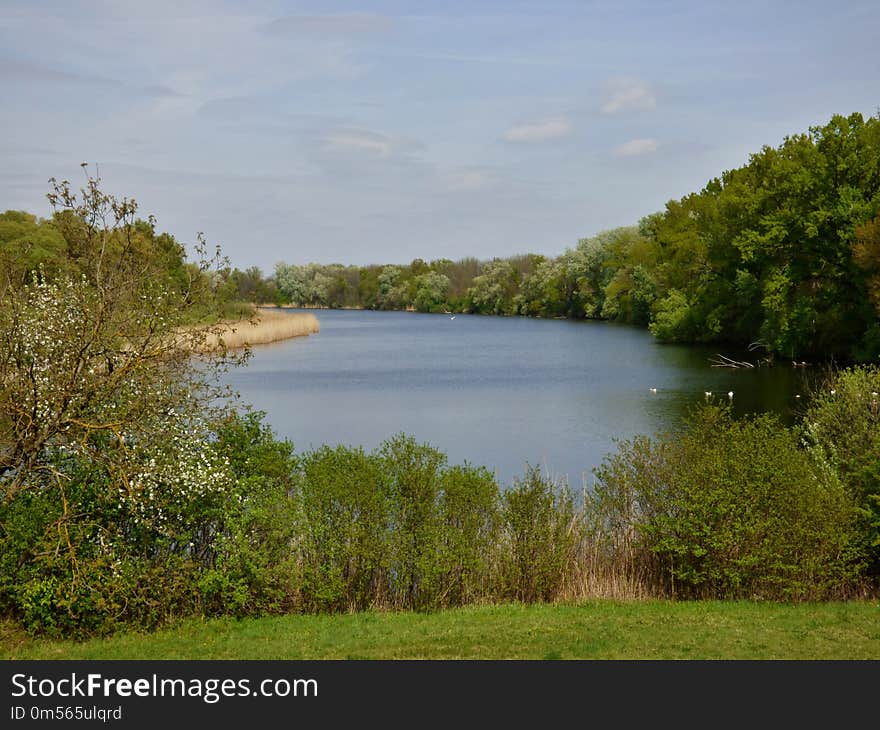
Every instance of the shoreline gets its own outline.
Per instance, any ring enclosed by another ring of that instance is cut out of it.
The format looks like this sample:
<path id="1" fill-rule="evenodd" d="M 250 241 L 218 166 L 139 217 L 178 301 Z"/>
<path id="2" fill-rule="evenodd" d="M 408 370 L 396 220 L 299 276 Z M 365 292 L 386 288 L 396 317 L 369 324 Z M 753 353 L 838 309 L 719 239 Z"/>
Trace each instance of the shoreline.
<path id="1" fill-rule="evenodd" d="M 361 311 L 368 310 L 368 307 L 360 306 L 341 306 L 337 307 L 331 306 L 309 305 L 279 304 L 273 303 L 263 303 L 254 305 L 259 309 L 280 310 L 289 309 L 329 310 L 344 310 Z M 403 310 L 374 310 L 377 311 L 405 311 Z"/>

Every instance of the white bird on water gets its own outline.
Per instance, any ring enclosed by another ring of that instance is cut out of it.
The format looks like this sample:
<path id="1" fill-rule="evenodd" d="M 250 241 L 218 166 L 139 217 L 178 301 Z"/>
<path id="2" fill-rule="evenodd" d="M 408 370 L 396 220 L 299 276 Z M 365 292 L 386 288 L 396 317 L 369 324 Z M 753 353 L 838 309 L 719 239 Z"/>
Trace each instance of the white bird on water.
<path id="1" fill-rule="evenodd" d="M 649 389 L 651 393 L 655 393 L 657 392 L 657 388 L 656 387 L 652 387 Z"/>
<path id="2" fill-rule="evenodd" d="M 450 320 L 454 320 L 455 319 L 455 315 L 454 315 L 450 317 Z"/>

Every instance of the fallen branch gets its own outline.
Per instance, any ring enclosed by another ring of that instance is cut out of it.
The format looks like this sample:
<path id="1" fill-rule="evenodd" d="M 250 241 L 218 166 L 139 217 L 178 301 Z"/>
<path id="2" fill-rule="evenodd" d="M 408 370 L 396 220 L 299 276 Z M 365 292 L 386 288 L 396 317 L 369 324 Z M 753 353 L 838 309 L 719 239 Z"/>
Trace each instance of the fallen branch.
<path id="1" fill-rule="evenodd" d="M 754 368 L 755 364 L 745 361 L 740 361 L 729 358 L 719 353 L 714 359 L 709 358 L 713 368 L 714 367 L 743 368 Z"/>

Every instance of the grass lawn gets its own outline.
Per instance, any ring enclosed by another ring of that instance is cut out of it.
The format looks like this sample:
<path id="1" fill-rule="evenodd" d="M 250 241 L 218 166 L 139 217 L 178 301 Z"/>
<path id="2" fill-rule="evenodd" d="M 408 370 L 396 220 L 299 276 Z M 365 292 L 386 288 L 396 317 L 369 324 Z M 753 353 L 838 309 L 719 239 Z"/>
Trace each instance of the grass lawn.
<path id="1" fill-rule="evenodd" d="M 596 601 L 574 605 L 503 605 L 466 608 L 429 613 L 368 613 L 326 616 L 291 616 L 257 619 L 190 620 L 151 634 L 126 633 L 80 643 L 30 638 L 10 623 L 0 623 L 0 659 L 510 659 L 880 659 L 880 604 L 876 601 L 791 605 L 741 602 Z"/>

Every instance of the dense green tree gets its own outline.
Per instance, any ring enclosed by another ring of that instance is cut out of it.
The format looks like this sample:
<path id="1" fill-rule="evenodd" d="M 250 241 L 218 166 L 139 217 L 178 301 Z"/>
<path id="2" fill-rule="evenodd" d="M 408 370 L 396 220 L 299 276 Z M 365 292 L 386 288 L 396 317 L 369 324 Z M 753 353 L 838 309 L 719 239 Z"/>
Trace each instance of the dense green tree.
<path id="1" fill-rule="evenodd" d="M 30 273 L 41 267 L 48 273 L 53 274 L 68 266 L 67 257 L 67 243 L 52 220 L 41 220 L 29 213 L 10 210 L 0 214 L 0 290 L 11 283 L 19 284 L 27 278 Z"/>
<path id="2" fill-rule="evenodd" d="M 790 357 L 809 355 L 820 357 L 849 356 L 864 351 L 875 316 L 869 307 L 865 269 L 852 254 L 857 227 L 876 216 L 880 206 L 880 118 L 835 116 L 827 125 L 811 128 L 809 133 L 787 137 L 778 148 L 764 147 L 743 167 L 725 172 L 698 193 L 669 204 L 664 214 L 652 220 L 651 231 L 663 251 L 656 279 L 667 293 L 658 300 L 656 311 L 668 316 L 660 328 L 667 339 L 761 342 L 771 351 Z M 681 329 L 671 328 L 668 312 L 680 312 L 682 294 L 689 305 L 689 317 L 674 317 Z M 875 358 L 880 352 L 865 353 Z"/>
<path id="3" fill-rule="evenodd" d="M 495 258 L 484 266 L 479 275 L 475 277 L 467 294 L 471 310 L 479 313 L 501 315 L 516 314 L 515 296 L 518 288 L 519 276 L 517 270 L 510 261 Z"/>
<path id="4" fill-rule="evenodd" d="M 382 270 L 378 277 L 378 291 L 376 300 L 377 306 L 381 309 L 396 309 L 406 307 L 406 288 L 404 284 L 403 273 L 400 267 L 394 266 L 385 266 Z"/>
<path id="5" fill-rule="evenodd" d="M 414 305 L 417 310 L 423 312 L 445 311 L 449 287 L 449 280 L 446 275 L 435 271 L 430 271 L 415 278 L 417 288 Z"/>
<path id="6" fill-rule="evenodd" d="M 358 284 L 358 304 L 364 308 L 369 309 L 373 309 L 378 308 L 379 286 L 379 278 L 382 267 L 373 265 L 361 268 L 360 270 Z"/>
<path id="7" fill-rule="evenodd" d="M 599 249 L 602 253 L 602 268 L 612 273 L 603 290 L 601 313 L 604 318 L 613 319 L 635 324 L 646 325 L 650 321 L 652 306 L 656 298 L 656 286 L 653 273 L 658 258 L 656 241 L 643 235 L 637 227 L 614 229 L 598 236 Z"/>
<path id="8" fill-rule="evenodd" d="M 260 268 L 254 266 L 242 271 L 236 268 L 228 272 L 228 279 L 231 284 L 231 295 L 237 301 L 249 302 L 254 304 L 271 303 L 277 301 L 278 293 L 274 280 L 265 278 Z"/>
<path id="9" fill-rule="evenodd" d="M 450 307 L 460 312 L 464 307 L 464 303 L 468 288 L 480 269 L 480 262 L 475 258 L 470 257 L 459 260 L 442 271 L 450 280 L 449 293 Z"/>
<path id="10" fill-rule="evenodd" d="M 868 297 L 877 315 L 874 322 L 869 325 L 865 336 L 863 353 L 869 358 L 871 353 L 880 353 L 880 217 L 876 217 L 856 228 L 853 250 L 853 260 L 863 273 Z"/>

